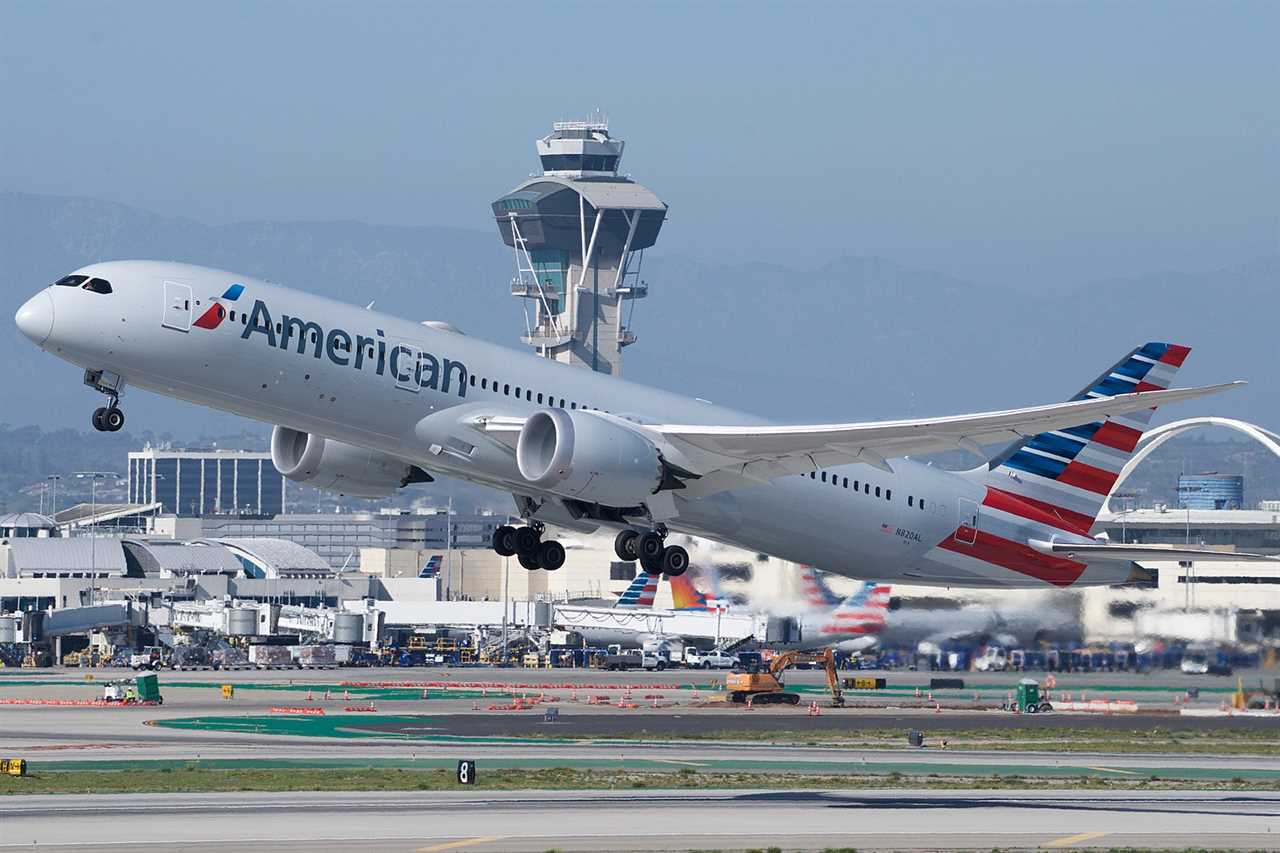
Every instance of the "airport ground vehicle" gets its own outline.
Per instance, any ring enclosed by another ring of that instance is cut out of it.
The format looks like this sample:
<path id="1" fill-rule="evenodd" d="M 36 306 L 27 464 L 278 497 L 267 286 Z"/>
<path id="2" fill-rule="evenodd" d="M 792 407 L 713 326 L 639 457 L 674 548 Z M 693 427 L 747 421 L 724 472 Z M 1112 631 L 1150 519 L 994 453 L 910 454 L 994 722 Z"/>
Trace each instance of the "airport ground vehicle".
<path id="1" fill-rule="evenodd" d="M 591 660 L 591 667 L 610 670 L 624 670 L 642 667 L 644 661 L 641 652 L 637 650 L 624 652 L 618 644 L 608 646 L 606 653 L 594 655 Z"/>
<path id="2" fill-rule="evenodd" d="M 131 679 L 123 679 L 110 681 L 104 687 L 102 699 L 107 702 L 126 704 L 163 704 L 163 698 L 160 693 L 158 683 L 158 677 L 153 673 L 147 673 Z"/>
<path id="3" fill-rule="evenodd" d="M 693 648 L 685 649 L 684 663 L 689 667 L 707 669 L 731 669 L 738 664 L 738 658 L 717 648 L 707 651 L 703 651 Z"/>
<path id="4" fill-rule="evenodd" d="M 1051 711 L 1053 706 L 1041 695 L 1039 683 L 1035 679 L 1025 678 L 1017 683 L 1012 706 L 1007 703 L 1002 704 L 1002 710 L 1017 711 L 1021 713 L 1039 713 Z"/>
<path id="5" fill-rule="evenodd" d="M 154 670 L 163 667 L 163 649 L 158 646 L 151 646 L 131 655 L 129 661 L 130 667 L 135 670 Z"/>
<path id="6" fill-rule="evenodd" d="M 820 652 L 788 651 L 775 656 L 764 671 L 757 668 L 729 673 L 726 678 L 726 687 L 734 703 L 742 703 L 750 699 L 753 703 L 786 704 L 797 705 L 801 700 L 800 694 L 786 690 L 781 675 L 787 668 L 800 664 L 812 664 L 822 667 L 825 671 L 833 705 L 838 707 L 844 704 L 843 692 L 839 682 L 833 651 L 829 648 Z"/>
<path id="7" fill-rule="evenodd" d="M 973 669 L 980 672 L 997 671 L 1004 671 L 1010 667 L 1009 659 L 1004 650 L 996 646 L 987 646 L 982 654 L 974 659 L 972 665 Z"/>
<path id="8" fill-rule="evenodd" d="M 665 652 L 661 651 L 654 651 L 646 650 L 641 653 L 641 664 L 643 669 L 661 671 L 667 669 L 670 663 Z"/>
<path id="9" fill-rule="evenodd" d="M 1220 654 L 1217 650 L 1203 647 L 1188 647 L 1184 653 L 1179 668 L 1183 674 L 1232 675 L 1232 668 L 1225 655 Z"/>

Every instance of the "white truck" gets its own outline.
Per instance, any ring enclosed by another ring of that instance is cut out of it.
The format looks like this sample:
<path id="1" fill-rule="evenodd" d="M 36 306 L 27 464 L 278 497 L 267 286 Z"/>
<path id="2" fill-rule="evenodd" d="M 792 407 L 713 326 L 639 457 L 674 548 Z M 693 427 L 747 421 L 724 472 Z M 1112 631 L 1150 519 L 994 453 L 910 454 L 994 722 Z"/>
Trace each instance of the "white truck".
<path id="1" fill-rule="evenodd" d="M 704 651 L 688 646 L 685 650 L 684 661 L 685 665 L 692 668 L 713 669 L 731 669 L 738 665 L 738 658 L 734 655 L 725 652 L 719 649 Z"/>

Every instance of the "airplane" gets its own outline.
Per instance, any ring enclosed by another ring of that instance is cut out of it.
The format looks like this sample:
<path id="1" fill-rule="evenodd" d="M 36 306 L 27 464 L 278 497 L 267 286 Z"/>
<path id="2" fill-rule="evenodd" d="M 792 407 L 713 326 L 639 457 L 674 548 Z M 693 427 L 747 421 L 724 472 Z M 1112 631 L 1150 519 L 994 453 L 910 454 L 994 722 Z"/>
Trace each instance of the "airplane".
<path id="1" fill-rule="evenodd" d="M 826 606 L 795 617 L 771 618 L 765 627 L 764 647 L 780 651 L 788 650 L 811 651 L 827 648 L 846 653 L 859 654 L 869 651 L 879 644 L 879 634 L 885 630 L 891 587 L 873 582 L 863 582 L 848 598 L 839 601 L 834 607 Z"/>
<path id="2" fill-rule="evenodd" d="M 674 610 L 681 611 L 701 611 L 705 612 L 728 611 L 731 607 L 730 603 L 698 590 L 689 575 L 681 575 L 670 578 L 670 583 Z"/>
<path id="3" fill-rule="evenodd" d="M 1066 587 L 1153 580 L 1134 560 L 1251 559 L 1202 549 L 1107 543 L 1088 535 L 1096 514 L 1156 406 L 1203 397 L 1243 383 L 1169 389 L 1189 349 L 1175 344 L 1149 343 L 1136 348 L 1069 401 L 990 412 L 888 421 L 789 425 L 479 341 L 440 321 L 417 323 L 227 271 L 159 261 L 117 261 L 86 265 L 34 294 L 14 315 L 19 330 L 43 350 L 84 369 L 84 383 L 108 398 L 91 419 L 96 429 L 113 432 L 125 424 L 120 395 L 130 386 L 273 424 L 271 460 L 288 479 L 352 496 L 379 497 L 442 474 L 508 491 L 526 524 L 498 528 L 492 547 L 530 570 L 556 570 L 566 559 L 562 544 L 544 536 L 548 524 L 581 532 L 616 531 L 615 551 L 652 574 L 681 575 L 690 565 L 687 550 L 664 540 L 670 531 L 703 537 L 858 578 L 943 586 Z M 945 471 L 906 457 L 1008 441 L 1009 449 L 970 471 Z"/>

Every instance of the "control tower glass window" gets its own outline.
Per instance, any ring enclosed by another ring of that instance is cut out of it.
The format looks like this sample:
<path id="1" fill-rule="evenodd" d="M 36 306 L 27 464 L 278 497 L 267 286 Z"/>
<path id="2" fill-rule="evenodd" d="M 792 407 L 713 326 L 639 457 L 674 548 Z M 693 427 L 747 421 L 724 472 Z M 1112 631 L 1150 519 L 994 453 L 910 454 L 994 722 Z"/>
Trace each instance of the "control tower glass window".
<path id="1" fill-rule="evenodd" d="M 544 171 L 587 171 L 610 172 L 617 171 L 618 155 L 549 154 L 540 156 Z"/>
<path id="2" fill-rule="evenodd" d="M 530 252 L 534 274 L 538 282 L 546 289 L 551 290 L 558 294 L 566 293 L 566 284 L 569 260 L 567 251 L 556 249 L 537 249 Z"/>

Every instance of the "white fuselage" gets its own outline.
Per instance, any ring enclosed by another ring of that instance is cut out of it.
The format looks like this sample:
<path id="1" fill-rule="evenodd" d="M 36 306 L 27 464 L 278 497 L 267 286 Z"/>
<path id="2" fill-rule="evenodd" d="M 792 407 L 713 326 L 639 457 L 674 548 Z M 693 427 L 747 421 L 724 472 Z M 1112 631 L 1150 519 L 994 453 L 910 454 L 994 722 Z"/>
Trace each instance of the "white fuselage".
<path id="1" fill-rule="evenodd" d="M 476 416 L 524 418 L 545 407 L 600 410 L 648 423 L 768 423 L 763 419 L 609 376 L 573 368 L 445 330 L 219 270 L 164 262 L 126 261 L 92 265 L 79 272 L 109 280 L 109 295 L 54 285 L 37 294 L 19 313 L 19 326 L 43 348 L 83 368 L 118 374 L 128 385 L 388 454 L 432 473 L 460 478 L 559 506 L 557 495 L 533 489 L 520 473 L 512 449 L 475 426 Z M 953 542 L 960 514 L 981 504 L 986 489 L 979 477 L 895 459 L 892 474 L 860 463 L 688 499 L 675 491 L 676 512 L 666 527 L 858 578 L 962 586 L 1046 586 L 1042 580 L 939 544 Z M 1119 582 L 1126 566 L 1090 565 L 1080 583 Z M 1029 521 L 991 517 L 1015 536 L 1047 536 Z M 216 301 L 227 315 L 207 328 L 197 325 Z M 243 285 L 234 300 L 225 297 L 235 284 Z"/>

